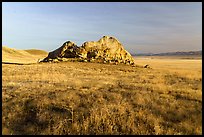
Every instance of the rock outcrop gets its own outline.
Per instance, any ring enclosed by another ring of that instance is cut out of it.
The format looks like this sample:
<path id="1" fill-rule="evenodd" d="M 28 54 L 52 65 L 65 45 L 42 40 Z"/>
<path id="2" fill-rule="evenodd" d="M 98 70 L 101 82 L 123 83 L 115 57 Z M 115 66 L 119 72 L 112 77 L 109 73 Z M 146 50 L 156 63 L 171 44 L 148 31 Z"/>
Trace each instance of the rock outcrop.
<path id="1" fill-rule="evenodd" d="M 78 59 L 78 61 L 100 62 L 103 63 L 112 63 L 116 64 L 121 63 L 133 65 L 134 64 L 134 60 L 128 51 L 126 51 L 122 45 L 117 39 L 113 37 L 104 36 L 98 41 L 92 41 L 83 43 L 81 47 L 79 47 L 74 43 L 69 41 L 65 42 L 62 46 L 54 51 L 50 52 L 48 55 L 42 62 L 53 62 L 64 61 L 69 58 L 74 58 Z"/>
<path id="2" fill-rule="evenodd" d="M 46 62 L 59 60 L 63 58 L 74 58 L 78 57 L 78 51 L 79 47 L 74 43 L 70 41 L 65 42 L 60 48 L 59 48 L 51 52 L 49 52 L 48 56 L 41 62 Z"/>

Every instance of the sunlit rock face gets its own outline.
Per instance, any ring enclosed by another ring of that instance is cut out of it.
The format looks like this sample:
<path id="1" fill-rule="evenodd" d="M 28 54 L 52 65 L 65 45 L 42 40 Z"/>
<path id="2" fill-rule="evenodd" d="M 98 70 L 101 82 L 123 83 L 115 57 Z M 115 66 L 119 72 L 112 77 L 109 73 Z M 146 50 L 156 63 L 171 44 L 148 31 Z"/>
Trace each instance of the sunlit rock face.
<path id="1" fill-rule="evenodd" d="M 70 41 L 65 42 L 62 46 L 54 51 L 50 52 L 47 57 L 42 61 L 45 62 L 52 62 L 65 61 L 67 57 L 68 58 L 76 58 L 80 61 L 100 62 L 101 63 L 112 63 L 116 64 L 121 63 L 134 65 L 134 60 L 128 51 L 125 50 L 123 46 L 116 38 L 107 36 L 103 36 L 100 40 L 96 41 L 92 41 L 83 43 L 81 47 L 79 47 L 74 43 Z"/>

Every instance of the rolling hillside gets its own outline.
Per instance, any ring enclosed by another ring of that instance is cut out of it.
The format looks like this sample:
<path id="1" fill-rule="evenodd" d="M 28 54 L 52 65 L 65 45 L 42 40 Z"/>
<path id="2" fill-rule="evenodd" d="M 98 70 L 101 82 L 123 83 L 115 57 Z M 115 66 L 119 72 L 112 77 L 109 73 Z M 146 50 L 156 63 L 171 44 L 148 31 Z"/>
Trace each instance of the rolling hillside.
<path id="1" fill-rule="evenodd" d="M 29 49 L 27 50 L 23 50 L 31 54 L 36 55 L 45 55 L 46 54 L 47 56 L 48 53 L 46 51 L 42 50 L 33 49 Z"/>
<path id="2" fill-rule="evenodd" d="M 33 49 L 25 50 L 19 50 L 11 48 L 4 46 L 2 46 L 2 64 L 3 62 L 12 63 L 34 63 L 38 61 L 38 59 L 40 59 L 46 57 L 48 53 L 46 51 Z"/>

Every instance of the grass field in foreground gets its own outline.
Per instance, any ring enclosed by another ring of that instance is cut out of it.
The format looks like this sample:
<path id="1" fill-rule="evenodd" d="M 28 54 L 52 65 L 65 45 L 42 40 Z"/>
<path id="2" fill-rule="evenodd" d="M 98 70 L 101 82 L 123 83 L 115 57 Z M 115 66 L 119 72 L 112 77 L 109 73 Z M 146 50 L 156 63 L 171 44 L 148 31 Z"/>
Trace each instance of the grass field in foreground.
<path id="1" fill-rule="evenodd" d="M 145 134 L 202 134 L 202 75 L 201 60 L 189 61 L 181 61 L 180 59 L 172 61 L 167 59 L 147 60 L 137 58 L 136 63 L 140 65 L 149 64 L 152 69 L 147 69 L 139 67 L 133 67 L 122 65 L 114 65 L 91 63 L 73 62 L 53 63 L 47 63 L 27 65 L 14 65 L 2 64 L 2 134 L 72 134 L 134 134 L 138 135 Z"/>

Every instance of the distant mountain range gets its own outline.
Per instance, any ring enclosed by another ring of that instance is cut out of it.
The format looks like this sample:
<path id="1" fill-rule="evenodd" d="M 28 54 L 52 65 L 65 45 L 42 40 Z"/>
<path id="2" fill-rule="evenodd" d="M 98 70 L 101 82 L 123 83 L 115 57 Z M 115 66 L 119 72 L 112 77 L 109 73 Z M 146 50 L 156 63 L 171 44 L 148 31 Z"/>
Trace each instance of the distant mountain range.
<path id="1" fill-rule="evenodd" d="M 132 56 L 192 56 L 190 55 L 198 56 L 202 56 L 202 50 L 198 51 L 193 51 L 183 52 L 179 51 L 177 52 L 173 52 L 159 53 L 153 54 L 155 53 L 144 53 L 136 54 L 132 54 Z"/>

